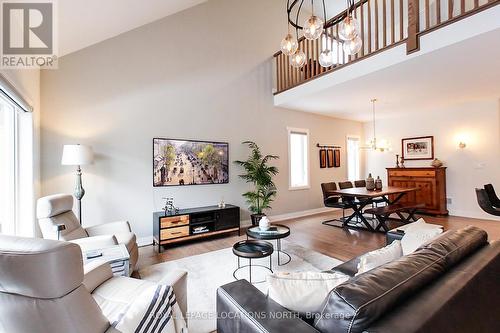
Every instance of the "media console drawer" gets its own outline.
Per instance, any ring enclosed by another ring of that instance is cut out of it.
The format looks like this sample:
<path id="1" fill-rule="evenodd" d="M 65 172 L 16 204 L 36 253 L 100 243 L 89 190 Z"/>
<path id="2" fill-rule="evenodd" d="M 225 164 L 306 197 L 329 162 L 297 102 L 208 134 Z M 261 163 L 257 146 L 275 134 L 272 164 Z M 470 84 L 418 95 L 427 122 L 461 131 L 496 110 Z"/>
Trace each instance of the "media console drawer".
<path id="1" fill-rule="evenodd" d="M 166 228 L 180 226 L 189 224 L 189 215 L 178 215 L 180 216 L 168 217 L 161 217 L 160 220 L 161 229 Z"/>
<path id="2" fill-rule="evenodd" d="M 175 238 L 189 236 L 189 226 L 182 226 L 184 227 L 180 227 L 165 229 L 160 230 L 160 241 Z"/>

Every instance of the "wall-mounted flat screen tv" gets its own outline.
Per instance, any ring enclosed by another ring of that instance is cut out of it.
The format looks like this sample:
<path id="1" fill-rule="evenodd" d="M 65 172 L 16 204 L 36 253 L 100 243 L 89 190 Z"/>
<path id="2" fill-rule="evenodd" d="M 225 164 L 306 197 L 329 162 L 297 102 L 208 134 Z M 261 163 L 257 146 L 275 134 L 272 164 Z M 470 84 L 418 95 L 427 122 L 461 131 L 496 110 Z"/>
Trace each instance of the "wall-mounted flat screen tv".
<path id="1" fill-rule="evenodd" d="M 166 186 L 191 185 L 216 184 L 229 183 L 229 171 L 228 164 L 229 158 L 228 143 L 218 142 L 186 140 L 155 138 L 153 140 L 153 186 L 157 187 Z"/>

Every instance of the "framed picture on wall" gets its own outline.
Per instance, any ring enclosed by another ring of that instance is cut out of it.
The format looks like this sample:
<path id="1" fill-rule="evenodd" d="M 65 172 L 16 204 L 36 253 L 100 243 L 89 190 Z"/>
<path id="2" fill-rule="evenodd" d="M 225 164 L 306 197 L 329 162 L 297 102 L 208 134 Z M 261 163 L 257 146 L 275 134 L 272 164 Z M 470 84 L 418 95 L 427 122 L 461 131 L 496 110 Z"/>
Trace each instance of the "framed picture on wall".
<path id="1" fill-rule="evenodd" d="M 327 164 L 328 168 L 330 168 L 334 167 L 335 163 L 334 162 L 334 153 L 333 149 L 328 149 L 327 152 Z"/>
<path id="2" fill-rule="evenodd" d="M 434 155 L 433 136 L 422 136 L 424 137 L 402 138 L 402 157 L 406 160 L 430 160 L 434 159 Z"/>
<path id="3" fill-rule="evenodd" d="M 319 150 L 320 164 L 320 168 L 326 168 L 327 166 L 327 153 L 326 149 L 321 149 Z"/>

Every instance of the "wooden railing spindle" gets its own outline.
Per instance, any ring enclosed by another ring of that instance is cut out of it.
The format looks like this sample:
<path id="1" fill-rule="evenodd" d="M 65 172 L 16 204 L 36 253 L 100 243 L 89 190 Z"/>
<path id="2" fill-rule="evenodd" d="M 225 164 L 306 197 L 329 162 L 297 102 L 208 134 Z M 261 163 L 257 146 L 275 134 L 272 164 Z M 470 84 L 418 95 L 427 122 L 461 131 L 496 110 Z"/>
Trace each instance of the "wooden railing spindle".
<path id="1" fill-rule="evenodd" d="M 383 13 L 382 17 L 383 25 L 382 23 L 383 29 L 383 47 L 385 48 L 387 45 L 387 29 L 386 10 L 387 12 L 386 4 L 386 0 L 382 0 L 382 7 Z"/>
<path id="2" fill-rule="evenodd" d="M 441 2 L 440 0 L 436 0 L 436 24 L 440 24 L 441 22 Z"/>
<path id="3" fill-rule="evenodd" d="M 375 0 L 375 35 L 374 42 L 375 46 L 374 49 L 377 50 L 379 49 L 379 40 L 378 42 L 379 37 L 379 33 L 378 28 L 379 30 L 378 16 L 379 18 L 378 11 L 378 0 Z"/>
<path id="4" fill-rule="evenodd" d="M 371 53 L 372 50 L 371 45 L 372 38 L 371 29 L 371 4 L 370 0 L 368 0 L 367 3 L 368 3 L 367 8 L 368 20 L 367 25 L 368 23 L 368 53 Z"/>
<path id="5" fill-rule="evenodd" d="M 360 19 L 361 33 L 362 47 L 360 53 L 361 51 L 361 57 L 364 56 L 365 52 L 364 53 L 365 48 L 365 44 L 364 25 L 364 14 L 363 10 L 364 6 L 364 3 L 362 3 L 360 7 Z"/>
<path id="6" fill-rule="evenodd" d="M 465 12 L 465 0 L 461 0 L 460 5 L 460 12 L 462 16 Z"/>
<path id="7" fill-rule="evenodd" d="M 450 20 L 453 16 L 453 0 L 448 0 L 448 18 L 446 19 Z"/>
<path id="8" fill-rule="evenodd" d="M 399 12 L 400 34 L 400 40 L 403 40 L 404 38 L 403 22 L 404 18 L 403 5 L 403 0 L 399 0 Z"/>
<path id="9" fill-rule="evenodd" d="M 395 19 L 394 4 L 394 0 L 391 0 L 390 4 L 391 8 L 390 12 L 391 14 L 391 23 L 390 27 L 391 35 L 391 43 L 395 43 Z"/>
<path id="10" fill-rule="evenodd" d="M 427 30 L 430 26 L 430 15 L 429 4 L 429 0 L 425 0 L 425 26 Z"/>

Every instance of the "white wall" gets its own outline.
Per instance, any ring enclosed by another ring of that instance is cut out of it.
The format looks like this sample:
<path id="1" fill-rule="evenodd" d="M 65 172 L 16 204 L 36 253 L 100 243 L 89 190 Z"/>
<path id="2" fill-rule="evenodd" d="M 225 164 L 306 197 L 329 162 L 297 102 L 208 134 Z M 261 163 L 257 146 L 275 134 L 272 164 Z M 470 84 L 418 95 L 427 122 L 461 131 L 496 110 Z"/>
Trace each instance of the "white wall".
<path id="1" fill-rule="evenodd" d="M 319 169 L 318 151 L 313 145 L 318 142 L 345 145 L 345 134 L 362 135 L 362 123 L 335 119 L 273 107 L 271 55 L 276 51 L 286 31 L 283 1 L 246 1 L 212 0 L 203 4 L 61 58 L 58 70 L 42 71 L 42 195 L 60 192 L 73 192 L 74 169 L 59 165 L 63 144 L 80 143 L 92 145 L 97 154 L 96 164 L 83 168 L 86 194 L 83 200 L 83 219 L 85 225 L 120 219 L 128 219 L 139 236 L 152 235 L 152 211 L 161 209 L 164 196 L 174 196 L 176 205 L 183 207 L 215 204 L 223 197 L 225 201 L 247 208 L 241 194 L 249 187 L 236 177 L 241 170 L 230 164 L 230 184 L 156 188 L 152 188 L 152 137 L 160 137 L 226 141 L 230 143 L 230 160 L 243 159 L 249 151 L 239 143 L 245 140 L 255 140 L 266 153 L 278 154 L 281 158 L 276 164 L 281 171 L 276 179 L 278 195 L 271 214 L 282 214 L 323 207 L 320 182 L 346 179 L 345 150 L 342 150 L 342 167 L 338 169 Z M 310 129 L 311 190 L 288 191 L 287 148 L 287 126 Z M 249 218 L 246 211 L 242 219 Z"/>
<path id="2" fill-rule="evenodd" d="M 495 100 L 455 101 L 443 106 L 437 106 L 433 109 L 426 109 L 405 112 L 396 117 L 376 120 L 377 139 L 388 139 L 392 147 L 392 151 L 388 153 L 372 152 L 367 152 L 365 173 L 371 172 L 375 176 L 380 175 L 384 182 L 388 182 L 385 168 L 395 166 L 395 154 L 401 154 L 401 138 L 434 135 L 435 156 L 443 161 L 447 169 L 447 197 L 452 199 L 452 204 L 447 205 L 451 215 L 495 219 L 495 217 L 484 213 L 477 204 L 474 189 L 488 183 L 492 183 L 500 191 L 500 107 L 499 100 Z M 432 161 L 406 161 L 405 166 L 429 166 Z M 372 123 L 365 123 L 365 138 L 372 138 Z M 465 137 L 467 145 L 465 149 L 458 148 L 459 137 Z"/>

